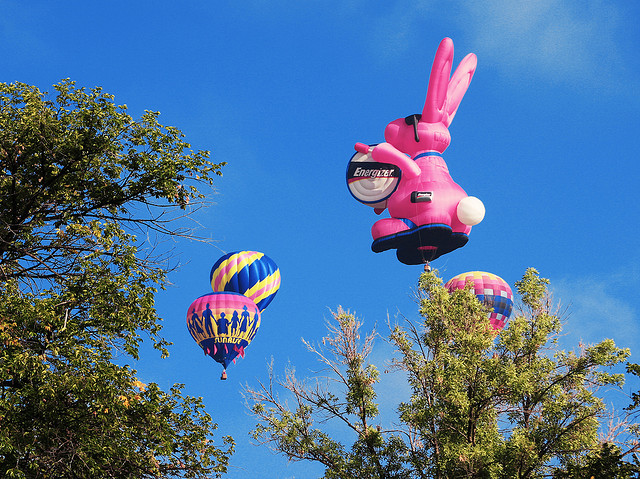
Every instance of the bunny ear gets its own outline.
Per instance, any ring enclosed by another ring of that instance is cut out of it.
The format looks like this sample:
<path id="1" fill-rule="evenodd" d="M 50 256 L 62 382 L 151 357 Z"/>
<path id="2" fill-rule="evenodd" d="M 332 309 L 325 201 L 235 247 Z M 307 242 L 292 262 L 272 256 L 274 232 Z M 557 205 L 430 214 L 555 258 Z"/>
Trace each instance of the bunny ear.
<path id="1" fill-rule="evenodd" d="M 453 41 L 449 38 L 444 38 L 441 42 L 436 53 L 430 76 L 426 101 L 422 114 L 421 121 L 431 123 L 441 122 L 443 116 L 453 59 Z"/>
<path id="2" fill-rule="evenodd" d="M 470 53 L 462 60 L 449 82 L 446 97 L 446 103 L 444 109 L 442 120 L 443 124 L 448 127 L 452 121 L 455 115 L 459 105 L 470 84 L 477 65 L 477 59 L 474 53 Z"/>

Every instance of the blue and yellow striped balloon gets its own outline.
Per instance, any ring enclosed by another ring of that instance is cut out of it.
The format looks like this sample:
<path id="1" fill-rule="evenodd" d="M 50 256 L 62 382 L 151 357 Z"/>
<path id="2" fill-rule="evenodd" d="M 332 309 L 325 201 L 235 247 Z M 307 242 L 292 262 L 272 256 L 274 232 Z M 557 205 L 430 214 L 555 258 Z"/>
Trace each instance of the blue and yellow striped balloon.
<path id="1" fill-rule="evenodd" d="M 280 274 L 279 269 L 273 260 L 262 253 L 253 251 L 240 251 L 229 253 L 223 256 L 213 265 L 210 275 L 211 286 L 214 292 L 233 292 L 242 294 L 253 300 L 262 312 L 276 295 L 280 285 Z"/>

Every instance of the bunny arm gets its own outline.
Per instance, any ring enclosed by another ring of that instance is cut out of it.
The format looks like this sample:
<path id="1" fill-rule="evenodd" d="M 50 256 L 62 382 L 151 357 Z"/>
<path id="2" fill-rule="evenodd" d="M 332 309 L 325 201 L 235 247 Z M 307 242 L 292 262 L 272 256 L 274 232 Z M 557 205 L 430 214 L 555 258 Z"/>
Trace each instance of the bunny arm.
<path id="1" fill-rule="evenodd" d="M 399 167 L 402 172 L 403 177 L 409 179 L 417 177 L 421 174 L 421 169 L 412 158 L 403 153 L 387 142 L 371 147 L 362 143 L 356 143 L 355 149 L 363 154 L 370 153 L 373 160 L 380 163 L 388 163 Z"/>

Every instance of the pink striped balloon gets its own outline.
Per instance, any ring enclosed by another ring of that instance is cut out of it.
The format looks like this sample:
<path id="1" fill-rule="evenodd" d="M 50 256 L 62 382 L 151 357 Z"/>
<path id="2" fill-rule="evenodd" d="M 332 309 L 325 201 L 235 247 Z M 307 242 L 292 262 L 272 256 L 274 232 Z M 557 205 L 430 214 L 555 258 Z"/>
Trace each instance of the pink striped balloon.
<path id="1" fill-rule="evenodd" d="M 194 340 L 198 343 L 205 353 L 221 364 L 226 368 L 239 354 L 243 358 L 245 348 L 249 345 L 260 327 L 261 317 L 258 307 L 251 299 L 238 293 L 229 292 L 207 293 L 196 299 L 190 306 L 187 312 L 187 327 Z"/>
<path id="2" fill-rule="evenodd" d="M 513 296 L 511 288 L 503 279 L 496 275 L 491 273 L 479 271 L 474 271 L 460 274 L 448 281 L 445 286 L 451 293 L 459 289 L 464 289 L 468 282 L 473 283 L 473 291 L 480 301 L 492 309 L 489 318 L 492 326 L 495 330 L 499 330 L 503 329 L 511 313 L 513 306 Z"/>

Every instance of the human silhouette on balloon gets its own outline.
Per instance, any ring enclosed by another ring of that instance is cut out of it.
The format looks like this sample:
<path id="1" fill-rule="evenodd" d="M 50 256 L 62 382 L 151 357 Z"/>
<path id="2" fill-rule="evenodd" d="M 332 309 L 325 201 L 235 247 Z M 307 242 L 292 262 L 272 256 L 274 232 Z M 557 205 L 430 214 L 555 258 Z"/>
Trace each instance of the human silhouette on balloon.
<path id="1" fill-rule="evenodd" d="M 200 326 L 200 319 L 196 311 L 196 308 L 192 308 L 192 313 L 190 319 L 188 323 L 189 328 L 188 328 L 195 340 L 196 339 L 196 335 L 200 335 L 204 332 Z"/>
<path id="2" fill-rule="evenodd" d="M 243 333 L 246 333 L 248 327 L 248 323 L 250 319 L 250 314 L 246 305 L 243 306 L 243 311 L 241 315 L 240 331 Z"/>
<path id="3" fill-rule="evenodd" d="M 235 337 L 238 333 L 239 324 L 240 320 L 237 310 L 234 310 L 233 313 L 230 323 L 231 327 L 231 335 Z"/>
<path id="4" fill-rule="evenodd" d="M 224 312 L 221 312 L 218 321 L 217 326 L 218 324 L 218 334 L 222 334 L 227 335 L 229 334 L 228 326 L 230 325 L 230 321 L 226 319 L 226 316 Z"/>
<path id="5" fill-rule="evenodd" d="M 259 324 L 259 316 L 257 312 L 256 312 L 254 316 L 253 320 L 250 326 L 251 331 L 248 338 L 249 341 L 253 340 L 258 330 Z"/>
<path id="6" fill-rule="evenodd" d="M 204 327 L 207 334 L 212 335 L 214 334 L 213 321 L 214 323 L 215 319 L 211 310 L 208 302 L 205 309 L 202 313 L 202 317 L 204 321 Z"/>

